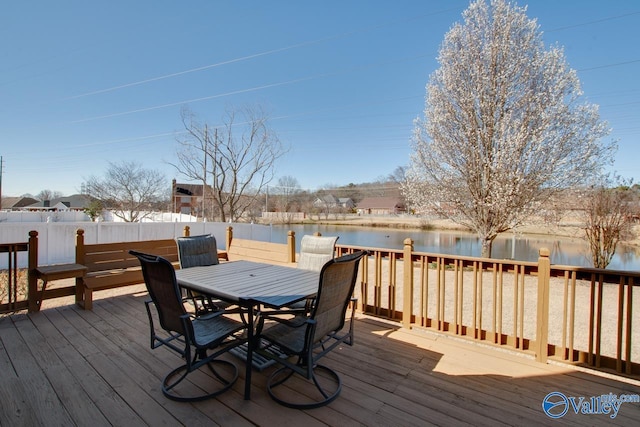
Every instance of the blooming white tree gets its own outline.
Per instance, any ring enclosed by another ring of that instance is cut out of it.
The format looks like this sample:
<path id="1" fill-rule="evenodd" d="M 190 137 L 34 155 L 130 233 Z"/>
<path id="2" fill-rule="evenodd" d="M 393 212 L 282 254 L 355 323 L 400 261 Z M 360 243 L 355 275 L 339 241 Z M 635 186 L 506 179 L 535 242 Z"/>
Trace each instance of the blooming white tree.
<path id="1" fill-rule="evenodd" d="M 424 120 L 416 119 L 411 164 L 402 190 L 416 209 L 432 209 L 475 231 L 482 241 L 482 256 L 490 258 L 492 242 L 497 235 L 518 225 L 543 201 L 559 189 L 575 186 L 599 171 L 604 162 L 612 158 L 616 144 L 600 142 L 610 131 L 600 119 L 597 106 L 580 100 L 582 94 L 577 73 L 567 65 L 562 49 L 556 46 L 546 50 L 536 21 L 528 19 L 525 9 L 501 0 L 487 2 L 477 0 L 463 14 L 464 24 L 456 23 L 445 36 L 439 55 L 440 68 L 431 75 L 427 87 Z"/>

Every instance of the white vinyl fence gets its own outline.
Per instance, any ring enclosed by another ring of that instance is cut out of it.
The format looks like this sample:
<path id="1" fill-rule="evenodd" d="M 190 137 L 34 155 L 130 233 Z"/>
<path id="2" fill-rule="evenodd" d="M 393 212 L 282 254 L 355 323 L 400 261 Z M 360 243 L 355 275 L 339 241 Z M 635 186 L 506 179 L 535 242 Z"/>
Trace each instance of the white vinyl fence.
<path id="1" fill-rule="evenodd" d="M 243 223 L 231 224 L 216 222 L 143 222 L 139 223 L 105 222 L 0 222 L 0 243 L 19 243 L 28 241 L 30 230 L 38 231 L 39 247 L 39 265 L 66 263 L 71 263 L 75 261 L 75 242 L 76 230 L 80 228 L 84 229 L 85 243 L 90 244 L 174 238 L 183 235 L 185 226 L 190 226 L 190 235 L 211 234 L 215 236 L 219 248 L 224 249 L 226 244 L 226 230 L 228 226 L 233 226 L 234 237 L 253 240 L 270 241 L 271 237 L 271 230 L 269 226 Z M 27 268 L 27 253 L 21 253 L 18 257 L 18 267 Z M 0 256 L 0 269 L 6 269 L 8 260 L 5 256 Z"/>

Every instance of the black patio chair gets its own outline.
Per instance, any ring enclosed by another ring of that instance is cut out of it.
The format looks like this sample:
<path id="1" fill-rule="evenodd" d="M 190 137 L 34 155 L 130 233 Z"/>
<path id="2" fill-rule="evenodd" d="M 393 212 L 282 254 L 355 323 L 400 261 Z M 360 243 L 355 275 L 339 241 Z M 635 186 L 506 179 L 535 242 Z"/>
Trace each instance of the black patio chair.
<path id="1" fill-rule="evenodd" d="M 246 341 L 242 333 L 245 328 L 244 324 L 224 316 L 222 311 L 196 317 L 186 312 L 174 268 L 170 262 L 161 257 L 134 251 L 128 252 L 137 257 L 141 264 L 145 283 L 151 299 L 145 302 L 150 324 L 151 348 L 154 349 L 164 345 L 176 352 L 185 360 L 184 364 L 174 369 L 165 376 L 162 383 L 163 394 L 172 400 L 183 401 L 198 401 L 213 397 L 231 388 L 238 377 L 238 368 L 231 362 L 217 358 L 224 353 Z M 191 384 L 178 387 L 188 375 L 206 365 L 213 375 L 211 379 L 213 391 L 192 395 L 182 390 L 195 386 Z M 151 305 L 155 306 L 160 326 L 167 334 L 159 335 L 155 328 Z"/>
<path id="2" fill-rule="evenodd" d="M 207 266 L 219 264 L 216 239 L 212 234 L 183 237 L 176 238 L 180 268 L 184 269 L 199 266 Z M 209 312 L 224 310 L 229 304 L 211 297 L 188 289 L 186 293 L 193 303 L 196 315 L 200 315 Z"/>
<path id="3" fill-rule="evenodd" d="M 259 319 L 257 330 L 258 338 L 256 342 L 260 343 L 256 349 L 257 353 L 274 360 L 283 366 L 272 373 L 267 380 L 267 389 L 271 397 L 277 402 L 288 407 L 302 409 L 310 409 L 325 405 L 336 399 L 341 392 L 342 384 L 339 375 L 332 369 L 317 362 L 337 346 L 343 344 L 353 345 L 355 302 L 352 296 L 358 272 L 359 261 L 366 255 L 367 251 L 358 252 L 330 260 L 320 270 L 319 285 L 314 304 L 309 314 L 305 316 L 299 315 L 288 319 L 272 315 L 268 312 L 262 313 Z M 315 386 L 316 391 L 300 393 L 300 400 L 293 401 L 280 395 L 291 395 L 295 386 L 279 395 L 274 389 L 288 381 L 295 374 L 302 376 Z M 345 314 L 350 303 L 354 303 L 352 308 L 349 326 L 345 330 Z M 275 322 L 271 327 L 264 328 L 267 320 Z"/>

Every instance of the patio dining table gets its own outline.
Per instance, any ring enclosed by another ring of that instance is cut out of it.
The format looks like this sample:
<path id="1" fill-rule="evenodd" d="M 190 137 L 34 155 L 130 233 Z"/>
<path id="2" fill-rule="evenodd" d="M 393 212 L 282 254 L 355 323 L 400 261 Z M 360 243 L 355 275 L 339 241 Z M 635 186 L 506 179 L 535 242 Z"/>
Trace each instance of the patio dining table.
<path id="1" fill-rule="evenodd" d="M 199 292 L 237 305 L 247 310 L 248 343 L 247 348 L 245 384 L 244 399 L 250 399 L 251 378 L 254 342 L 254 317 L 256 312 L 262 306 L 274 309 L 279 309 L 296 302 L 315 295 L 318 287 L 319 273 L 290 267 L 241 260 L 225 262 L 217 265 L 186 268 L 175 271 L 178 283 L 181 287 Z"/>

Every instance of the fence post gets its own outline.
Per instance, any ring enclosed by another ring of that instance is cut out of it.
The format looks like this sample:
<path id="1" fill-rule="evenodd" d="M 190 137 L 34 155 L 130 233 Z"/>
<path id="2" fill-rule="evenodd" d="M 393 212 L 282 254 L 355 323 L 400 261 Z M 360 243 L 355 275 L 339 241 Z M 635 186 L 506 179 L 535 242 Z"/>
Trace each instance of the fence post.
<path id="1" fill-rule="evenodd" d="M 38 265 L 38 232 L 34 230 L 29 232 L 28 249 L 28 312 L 34 312 L 38 311 L 37 299 L 37 279 L 35 271 Z"/>
<path id="2" fill-rule="evenodd" d="M 229 253 L 230 247 L 233 237 L 233 228 L 232 226 L 228 226 L 226 229 L 226 240 L 225 245 L 226 243 L 226 249 L 227 253 Z"/>
<path id="3" fill-rule="evenodd" d="M 296 254 L 295 235 L 295 231 L 290 230 L 289 232 L 288 230 L 287 241 L 287 248 L 288 252 L 287 256 L 288 258 L 288 262 L 293 263 L 296 261 Z"/>
<path id="4" fill-rule="evenodd" d="M 550 275 L 550 258 L 549 260 L 550 251 L 546 248 L 540 248 L 538 262 L 538 282 L 537 305 L 536 338 L 537 347 L 536 350 L 536 361 L 546 363 L 548 354 L 548 339 L 549 317 L 549 297 Z"/>
<path id="5" fill-rule="evenodd" d="M 413 248 L 413 240 L 409 238 L 404 239 L 403 258 L 403 302 L 402 321 L 403 327 L 408 328 L 410 327 L 412 318 L 413 296 L 413 275 L 414 277 L 412 256 Z"/>

